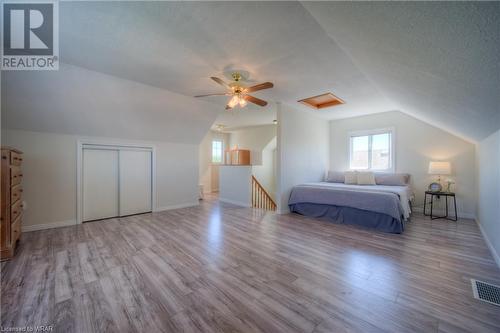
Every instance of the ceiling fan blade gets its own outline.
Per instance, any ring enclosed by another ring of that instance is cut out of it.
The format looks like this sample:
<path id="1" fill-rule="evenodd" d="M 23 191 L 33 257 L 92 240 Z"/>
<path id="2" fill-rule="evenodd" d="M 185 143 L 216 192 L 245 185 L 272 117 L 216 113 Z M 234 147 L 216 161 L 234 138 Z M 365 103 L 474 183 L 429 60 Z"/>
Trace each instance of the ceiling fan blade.
<path id="1" fill-rule="evenodd" d="M 199 95 L 193 97 L 200 97 L 215 96 L 227 96 L 231 94 L 225 93 L 213 93 L 215 94 L 211 94 Z"/>
<path id="2" fill-rule="evenodd" d="M 249 87 L 245 89 L 245 92 L 252 92 L 260 90 L 272 88 L 274 86 L 273 83 L 269 82 L 264 82 L 266 83 L 263 83 Z"/>
<path id="3" fill-rule="evenodd" d="M 221 85 L 227 89 L 231 89 L 231 87 L 221 79 L 216 77 L 211 77 L 212 80 Z"/>
<path id="4" fill-rule="evenodd" d="M 267 105 L 267 102 L 258 98 L 254 97 L 250 95 L 246 95 L 242 97 L 247 101 L 258 105 L 263 107 Z"/>

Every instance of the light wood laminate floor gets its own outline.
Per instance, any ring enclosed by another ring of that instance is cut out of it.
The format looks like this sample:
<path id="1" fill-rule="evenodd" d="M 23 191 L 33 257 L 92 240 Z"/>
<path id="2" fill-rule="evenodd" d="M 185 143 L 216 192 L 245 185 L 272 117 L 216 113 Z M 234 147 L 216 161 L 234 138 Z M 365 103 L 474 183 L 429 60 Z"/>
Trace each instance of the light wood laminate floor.
<path id="1" fill-rule="evenodd" d="M 23 234 L 22 244 L 15 259 L 2 265 L 1 288 L 1 322 L 3 328 L 46 325 L 59 332 L 362 332 L 500 332 L 500 308 L 472 299 L 470 277 L 500 284 L 500 274 L 475 223 L 470 220 L 461 220 L 457 223 L 441 220 L 431 221 L 415 214 L 403 235 L 386 234 L 349 226 L 337 225 L 296 215 L 279 215 L 220 203 L 214 198 L 209 198 L 196 207 L 89 223 L 77 226 L 33 232 Z"/>

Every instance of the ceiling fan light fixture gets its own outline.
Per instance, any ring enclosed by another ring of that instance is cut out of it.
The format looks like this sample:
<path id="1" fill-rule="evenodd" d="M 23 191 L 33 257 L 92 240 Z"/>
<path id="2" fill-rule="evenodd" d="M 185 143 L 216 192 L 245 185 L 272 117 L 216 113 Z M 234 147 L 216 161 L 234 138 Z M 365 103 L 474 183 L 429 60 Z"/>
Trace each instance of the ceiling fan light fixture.
<path id="1" fill-rule="evenodd" d="M 215 127 L 216 131 L 221 132 L 223 131 L 226 126 L 222 124 L 216 124 Z"/>
<path id="2" fill-rule="evenodd" d="M 239 99 L 237 95 L 234 95 L 231 99 L 228 104 L 229 107 L 233 108 L 237 105 L 239 104 Z"/>
<path id="3" fill-rule="evenodd" d="M 266 106 L 268 104 L 267 101 L 260 99 L 248 94 L 254 92 L 274 87 L 273 83 L 269 82 L 266 82 L 248 87 L 239 83 L 243 78 L 240 73 L 236 72 L 231 74 L 234 81 L 228 84 L 219 78 L 215 77 L 211 77 L 211 79 L 228 90 L 226 93 L 220 93 L 200 95 L 194 97 L 222 96 L 231 96 L 230 100 L 227 103 L 225 109 L 230 110 L 237 106 L 243 108 L 249 104 L 247 103 L 252 103 L 262 107 Z"/>

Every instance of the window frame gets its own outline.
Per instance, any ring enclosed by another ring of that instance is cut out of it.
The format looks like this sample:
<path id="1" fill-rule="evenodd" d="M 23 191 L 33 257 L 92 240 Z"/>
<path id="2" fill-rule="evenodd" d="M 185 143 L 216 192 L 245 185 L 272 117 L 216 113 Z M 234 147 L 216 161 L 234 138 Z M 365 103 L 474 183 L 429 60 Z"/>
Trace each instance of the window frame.
<path id="1" fill-rule="evenodd" d="M 222 139 L 214 138 L 211 142 L 211 153 L 210 151 L 211 157 L 210 155 L 211 164 L 215 165 L 219 165 L 224 163 L 224 142 Z M 220 162 L 214 162 L 214 153 L 213 155 L 214 149 L 214 143 L 216 142 L 220 142 L 221 150 L 221 157 Z"/>
<path id="2" fill-rule="evenodd" d="M 348 132 L 349 149 L 348 152 L 348 160 L 349 170 L 365 171 L 369 171 L 383 173 L 394 173 L 396 169 L 396 151 L 395 147 L 396 135 L 396 131 L 394 127 L 387 128 L 383 128 L 366 130 L 352 131 Z M 371 166 L 372 160 L 371 162 L 372 152 L 371 145 L 372 139 L 370 138 L 374 135 L 390 133 L 389 158 L 389 169 L 372 169 Z M 359 137 L 361 136 L 368 136 L 369 145 L 368 154 L 368 164 L 369 164 L 367 169 L 357 169 L 351 167 L 353 148 L 353 137 Z"/>

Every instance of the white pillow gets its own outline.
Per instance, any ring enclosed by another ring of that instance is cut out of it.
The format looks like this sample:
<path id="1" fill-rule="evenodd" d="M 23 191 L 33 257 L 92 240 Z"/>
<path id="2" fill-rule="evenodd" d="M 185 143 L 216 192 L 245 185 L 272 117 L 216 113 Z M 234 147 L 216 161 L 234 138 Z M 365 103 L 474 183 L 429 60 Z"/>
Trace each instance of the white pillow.
<path id="1" fill-rule="evenodd" d="M 345 179 L 344 174 L 343 172 L 333 171 L 328 171 L 327 179 L 326 180 L 327 182 L 338 183 L 344 183 Z"/>
<path id="2" fill-rule="evenodd" d="M 346 171 L 344 174 L 345 179 L 344 182 L 346 184 L 356 184 L 358 183 L 357 178 L 357 172 L 355 171 Z"/>
<path id="3" fill-rule="evenodd" d="M 375 174 L 375 180 L 377 185 L 402 186 L 404 186 L 409 185 L 410 177 L 410 175 L 406 173 L 377 173 L 379 174 Z"/>
<path id="4" fill-rule="evenodd" d="M 357 172 L 357 184 L 360 185 L 376 185 L 374 173 L 372 172 Z"/>

